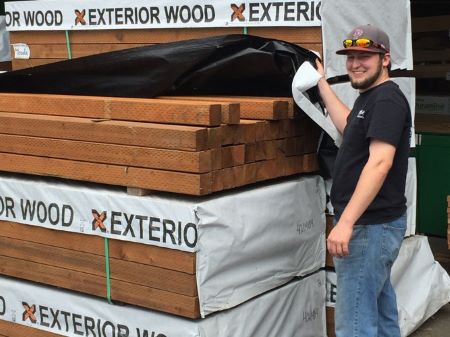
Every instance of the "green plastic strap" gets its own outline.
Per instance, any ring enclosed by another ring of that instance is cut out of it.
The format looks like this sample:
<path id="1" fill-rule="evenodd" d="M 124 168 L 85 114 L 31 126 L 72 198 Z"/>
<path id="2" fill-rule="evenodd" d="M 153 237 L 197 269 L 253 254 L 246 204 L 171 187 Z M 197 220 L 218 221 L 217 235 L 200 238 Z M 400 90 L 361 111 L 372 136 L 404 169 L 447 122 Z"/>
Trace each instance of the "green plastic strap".
<path id="1" fill-rule="evenodd" d="M 105 263 L 106 282 L 107 298 L 107 299 L 110 304 L 113 304 L 111 297 L 111 283 L 110 272 L 109 253 L 109 243 L 108 238 L 104 237 L 104 243 Z"/>
<path id="2" fill-rule="evenodd" d="M 244 27 L 243 30 L 243 34 L 248 35 L 248 27 Z"/>
<path id="3" fill-rule="evenodd" d="M 68 59 L 72 59 L 71 44 L 70 46 L 69 32 L 67 29 L 65 32 L 66 39 L 66 43 L 68 54 Z"/>

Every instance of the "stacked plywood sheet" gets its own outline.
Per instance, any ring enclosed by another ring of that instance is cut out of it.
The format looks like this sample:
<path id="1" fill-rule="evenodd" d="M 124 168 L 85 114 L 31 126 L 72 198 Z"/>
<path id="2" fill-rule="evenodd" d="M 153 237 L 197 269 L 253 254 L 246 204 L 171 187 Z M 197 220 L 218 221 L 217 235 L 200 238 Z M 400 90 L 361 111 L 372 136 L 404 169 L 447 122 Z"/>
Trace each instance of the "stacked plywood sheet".
<path id="1" fill-rule="evenodd" d="M 145 99 L 26 94 L 0 94 L 0 170 L 5 171 L 51 176 L 145 189 L 196 195 L 204 195 L 269 179 L 318 170 L 315 153 L 320 131 L 307 117 L 294 120 L 292 102 L 285 98 L 230 98 L 222 97 L 194 98 L 168 98 Z"/>
<path id="2" fill-rule="evenodd" d="M 202 28 L 198 29 L 148 29 L 120 30 L 78 31 L 71 31 L 68 36 L 62 31 L 40 31 L 10 32 L 11 44 L 24 43 L 30 47 L 30 59 L 16 59 L 12 49 L 12 69 L 16 70 L 55 62 L 68 59 L 69 55 L 74 58 L 130 48 L 151 44 L 163 43 L 228 34 L 241 34 L 245 31 L 240 28 Z M 320 27 L 279 27 L 275 28 L 257 27 L 247 28 L 247 34 L 287 41 L 318 52 L 322 53 L 322 39 Z"/>

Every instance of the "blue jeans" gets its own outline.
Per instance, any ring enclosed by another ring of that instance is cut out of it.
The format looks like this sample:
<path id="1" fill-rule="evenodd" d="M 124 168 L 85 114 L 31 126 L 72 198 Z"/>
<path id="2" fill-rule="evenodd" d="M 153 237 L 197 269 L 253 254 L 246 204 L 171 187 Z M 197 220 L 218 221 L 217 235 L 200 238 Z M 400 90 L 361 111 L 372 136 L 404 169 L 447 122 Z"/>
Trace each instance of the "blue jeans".
<path id="1" fill-rule="evenodd" d="M 349 247 L 349 255 L 343 258 L 335 257 L 334 262 L 337 278 L 337 292 L 335 312 L 335 321 L 336 337 L 400 337 L 396 296 L 390 281 L 391 267 L 397 256 L 406 230 L 406 214 L 398 219 L 388 223 L 372 225 L 355 225 Z"/>

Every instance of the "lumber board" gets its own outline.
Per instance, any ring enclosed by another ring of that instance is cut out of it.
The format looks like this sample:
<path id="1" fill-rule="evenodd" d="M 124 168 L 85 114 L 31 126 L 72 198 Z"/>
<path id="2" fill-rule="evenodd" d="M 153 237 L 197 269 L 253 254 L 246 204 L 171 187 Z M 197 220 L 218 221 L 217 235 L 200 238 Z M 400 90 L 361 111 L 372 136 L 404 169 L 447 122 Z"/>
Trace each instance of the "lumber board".
<path id="1" fill-rule="evenodd" d="M 450 63 L 446 64 L 442 64 L 420 64 L 414 65 L 414 70 L 407 73 L 417 78 L 437 78 L 446 79 L 447 73 L 450 72 Z"/>
<path id="2" fill-rule="evenodd" d="M 436 50 L 413 49 L 413 56 L 414 64 L 418 64 L 426 62 L 427 63 L 436 62 L 440 62 L 444 63 L 450 61 L 450 48 L 444 48 L 446 49 Z"/>
<path id="3" fill-rule="evenodd" d="M 0 237 L 0 255 L 8 257 L 32 262 L 72 271 L 74 273 L 80 273 L 88 275 L 94 275 L 106 278 L 105 269 L 105 257 L 103 256 L 67 249 L 59 247 L 35 243 L 24 240 Z M 155 289 L 163 290 L 188 296 L 197 296 L 197 292 L 195 275 L 192 275 L 163 268 L 156 267 L 134 262 L 124 261 L 113 258 L 109 258 L 111 280 L 118 280 L 129 283 L 131 286 L 136 284 Z"/>
<path id="4" fill-rule="evenodd" d="M 214 179 L 224 180 L 216 177 L 227 173 L 227 168 L 220 170 L 218 174 L 212 174 L 216 171 L 203 174 L 196 174 L 121 166 L 117 165 L 100 164 L 31 156 L 0 153 L 0 171 L 50 176 L 122 186 L 129 186 L 152 190 L 194 195 L 204 195 L 219 191 L 220 183 L 215 183 Z M 315 172 L 318 168 L 316 153 L 256 162 L 256 181 L 261 181 L 304 172 Z M 252 164 L 243 164 L 232 168 L 236 170 L 246 170 L 242 166 Z M 247 182 L 232 185 L 228 188 L 241 186 Z M 252 176 L 248 183 L 253 183 L 255 180 Z M 245 153 L 243 158 L 245 162 Z"/>
<path id="5" fill-rule="evenodd" d="M 272 27 L 248 27 L 248 34 L 267 38 L 271 38 L 285 41 L 296 44 L 311 43 L 322 43 L 322 38 L 321 27 L 276 27 L 275 29 Z"/>
<path id="6" fill-rule="evenodd" d="M 235 102 L 240 104 L 240 117 L 243 119 L 252 119 L 271 120 L 286 119 L 289 115 L 293 105 L 288 104 L 293 100 L 291 99 L 275 97 L 260 97 L 238 96 L 159 96 L 163 99 L 184 100 L 190 100 L 212 102 L 218 101 L 219 102 Z"/>
<path id="7" fill-rule="evenodd" d="M 268 160 L 257 161 L 212 172 L 212 191 L 215 192 L 227 189 L 235 188 L 271 179 L 302 173 L 310 173 L 318 170 L 318 161 L 316 153 L 306 154 L 298 156 L 294 156 L 283 158 L 279 158 Z"/>
<path id="8" fill-rule="evenodd" d="M 227 155 L 227 151 L 210 150 L 194 152 L 133 146 L 71 140 L 65 140 L 49 138 L 9 135 L 0 134 L 0 152 L 18 154 L 83 161 L 95 163 L 113 164 L 173 171 L 196 173 L 205 173 L 213 170 L 222 168 L 222 154 Z"/>
<path id="9" fill-rule="evenodd" d="M 18 239 L 28 238 L 27 241 L 50 246 L 54 246 L 86 253 L 104 256 L 104 238 L 97 236 L 51 229 L 46 228 L 35 225 L 29 225 L 0 220 L 1 231 L 0 236 L 7 238 Z M 135 262 L 152 266 L 164 268 L 189 274 L 195 274 L 196 270 L 196 259 L 194 253 L 148 245 L 127 241 L 112 239 L 108 239 L 109 253 L 110 258 L 119 259 L 126 261 Z"/>
<path id="10" fill-rule="evenodd" d="M 4 62 L 0 62 L 0 71 L 11 71 L 12 69 L 12 65 L 11 61 L 2 61 Z"/>
<path id="11" fill-rule="evenodd" d="M 47 59 L 13 59 L 11 60 L 11 64 L 12 70 L 19 70 L 34 67 L 48 64 L 67 60 L 65 59 L 49 58 Z"/>
<path id="12" fill-rule="evenodd" d="M 415 122 L 415 129 L 416 133 L 427 132 L 439 133 L 448 134 L 450 133 L 450 116 L 441 115 L 425 114 L 416 114 L 414 124 Z"/>
<path id="13" fill-rule="evenodd" d="M 450 29 L 450 15 L 442 15 L 440 16 L 418 17 L 412 19 L 412 32 L 415 33 L 425 32 L 442 31 Z"/>
<path id="14" fill-rule="evenodd" d="M 327 305 L 326 310 L 326 324 L 327 336 L 330 337 L 336 337 L 335 332 L 335 322 L 334 317 L 335 311 L 334 313 L 335 308 L 333 307 L 328 307 Z"/>
<path id="15" fill-rule="evenodd" d="M 211 177 L 210 173 L 200 174 L 195 174 L 179 172 L 140 168 L 116 165 L 102 164 L 32 156 L 0 153 L 0 171 L 22 173 L 35 175 L 52 176 L 68 179 L 79 180 L 100 183 L 130 187 L 135 187 L 152 190 L 170 192 L 193 195 L 205 195 L 211 193 Z"/>
<path id="16" fill-rule="evenodd" d="M 101 139 L 103 143 L 140 146 L 155 148 L 173 149 L 185 151 L 201 151 L 218 146 L 220 139 L 210 137 L 208 128 L 188 126 L 119 121 L 101 120 L 94 120 L 83 118 L 24 114 L 20 113 L 8 113 L 0 112 L 0 133 L 62 139 L 66 139 L 95 142 Z"/>
<path id="17" fill-rule="evenodd" d="M 53 333 L 42 330 L 36 329 L 32 327 L 22 325 L 8 321 L 0 320 L 0 336 L 9 337 L 23 337 L 27 336 L 38 337 L 63 337 L 63 335 Z"/>
<path id="18" fill-rule="evenodd" d="M 102 43 L 90 44 L 75 44 L 71 43 L 70 48 L 72 58 L 78 58 L 97 54 L 117 51 L 127 49 L 146 46 L 148 44 L 138 44 L 114 43 L 106 44 Z M 28 46 L 30 50 L 30 57 L 34 59 L 48 59 L 52 58 L 69 59 L 69 53 L 65 42 L 60 44 L 29 44 Z M 11 46 L 11 55 L 14 59 L 14 50 Z"/>
<path id="19" fill-rule="evenodd" d="M 244 28 L 227 28 L 200 28 L 178 29 L 174 28 L 162 29 L 133 29 L 109 30 L 69 31 L 69 39 L 71 44 L 94 44 L 103 43 L 107 44 L 124 43 L 140 43 L 151 44 L 171 42 L 208 37 L 219 35 L 234 34 L 240 34 L 244 32 Z M 10 33 L 10 39 L 11 43 L 44 44 L 66 44 L 66 37 L 64 31 L 16 31 Z"/>
<path id="20" fill-rule="evenodd" d="M 218 130 L 218 138 L 220 141 L 222 146 L 231 145 L 243 144 L 255 142 L 256 132 L 256 127 L 257 121 L 241 120 L 240 125 L 221 125 L 220 130 Z"/>
<path id="21" fill-rule="evenodd" d="M 32 114 L 43 114 L 63 116 L 132 121 L 140 121 L 157 123 L 178 124 L 201 126 L 217 126 L 221 124 L 221 105 L 198 101 L 167 100 L 155 99 L 127 98 L 92 96 L 59 95 L 41 94 L 20 94 L 0 93 L 0 109 L 4 112 L 16 112 Z"/>
<path id="22" fill-rule="evenodd" d="M 66 289 L 78 291 L 100 297 L 105 297 L 106 293 L 105 278 L 90 274 L 86 274 L 65 269 L 20 259 L 12 258 L 0 255 L 0 274 L 46 284 Z M 129 283 L 118 280 L 112 280 L 111 285 L 111 299 L 121 302 L 153 309 L 190 318 L 199 318 L 199 309 L 198 298 L 147 287 L 135 284 L 134 283 L 131 287 Z"/>
<path id="23" fill-rule="evenodd" d="M 230 146 L 226 146 L 221 149 L 222 159 L 222 167 L 220 168 L 226 168 L 241 165 L 245 163 L 245 145 L 241 144 L 243 145 Z"/>

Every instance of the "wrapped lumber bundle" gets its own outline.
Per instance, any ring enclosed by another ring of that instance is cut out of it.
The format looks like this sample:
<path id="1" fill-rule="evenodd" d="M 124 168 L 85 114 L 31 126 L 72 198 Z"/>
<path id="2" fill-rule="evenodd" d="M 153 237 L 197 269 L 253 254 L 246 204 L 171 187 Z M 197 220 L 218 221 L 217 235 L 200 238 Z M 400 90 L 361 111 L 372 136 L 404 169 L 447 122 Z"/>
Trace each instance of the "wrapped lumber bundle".
<path id="1" fill-rule="evenodd" d="M 318 272 L 325 260 L 325 196 L 322 178 L 311 174 L 318 171 L 316 151 L 321 130 L 291 102 L 291 82 L 297 68 L 305 61 L 315 62 L 316 54 L 294 44 L 321 51 L 320 27 L 248 28 L 249 35 L 215 35 L 241 33 L 241 28 L 209 28 L 195 29 L 129 29 L 110 31 L 11 31 L 12 44 L 25 43 L 30 49 L 30 59 L 13 59 L 14 71 L 0 77 L 0 144 L 0 191 L 0 273 L 6 276 L 0 295 L 0 329 L 8 337 L 27 333 L 42 337 L 75 335 L 160 337 L 179 336 L 283 336 L 316 337 L 325 335 L 324 304 L 324 272 Z M 314 88 L 306 93 L 316 103 L 318 96 Z M 76 26 L 85 14 L 78 9 Z M 273 40 L 274 36 L 294 43 Z"/>
<path id="2" fill-rule="evenodd" d="M 296 65 L 317 58 L 313 53 L 291 44 L 255 37 L 236 35 L 172 43 L 92 56 L 4 74 L 0 76 L 1 134 L 3 146 L 0 150 L 0 171 L 56 176 L 64 178 L 144 189 L 196 195 L 204 195 L 256 182 L 300 173 L 317 171 L 318 167 L 315 154 L 321 130 L 305 116 L 295 117 L 290 88 Z M 255 63 L 256 58 L 265 67 L 264 72 Z M 316 91 L 310 91 L 311 97 L 317 96 Z M 268 97 L 269 93 L 280 96 Z"/>
<path id="3" fill-rule="evenodd" d="M 249 187 L 200 199 L 169 195 L 132 196 L 120 190 L 96 185 L 83 185 L 45 178 L 37 178 L 2 174 L 0 178 L 0 273 L 6 275 L 73 290 L 191 318 L 203 317 L 213 312 L 230 308 L 264 292 L 284 284 L 294 277 L 307 275 L 324 266 L 325 256 L 325 193 L 322 179 L 317 176 L 299 177 L 255 187 Z"/>
<path id="4" fill-rule="evenodd" d="M 52 337 L 65 336 L 74 337 L 79 335 L 101 337 L 113 336 L 118 337 L 144 336 L 165 337 L 220 337 L 233 336 L 250 337 L 264 335 L 269 331 L 273 335 L 308 337 L 325 336 L 325 271 L 320 271 L 305 278 L 296 279 L 284 286 L 271 291 L 242 304 L 237 307 L 200 320 L 188 320 L 174 316 L 127 306 L 112 306 L 106 302 L 98 299 L 41 285 L 0 277 L 0 331 L 4 337 L 15 337 L 27 335 L 43 337 Z"/>

